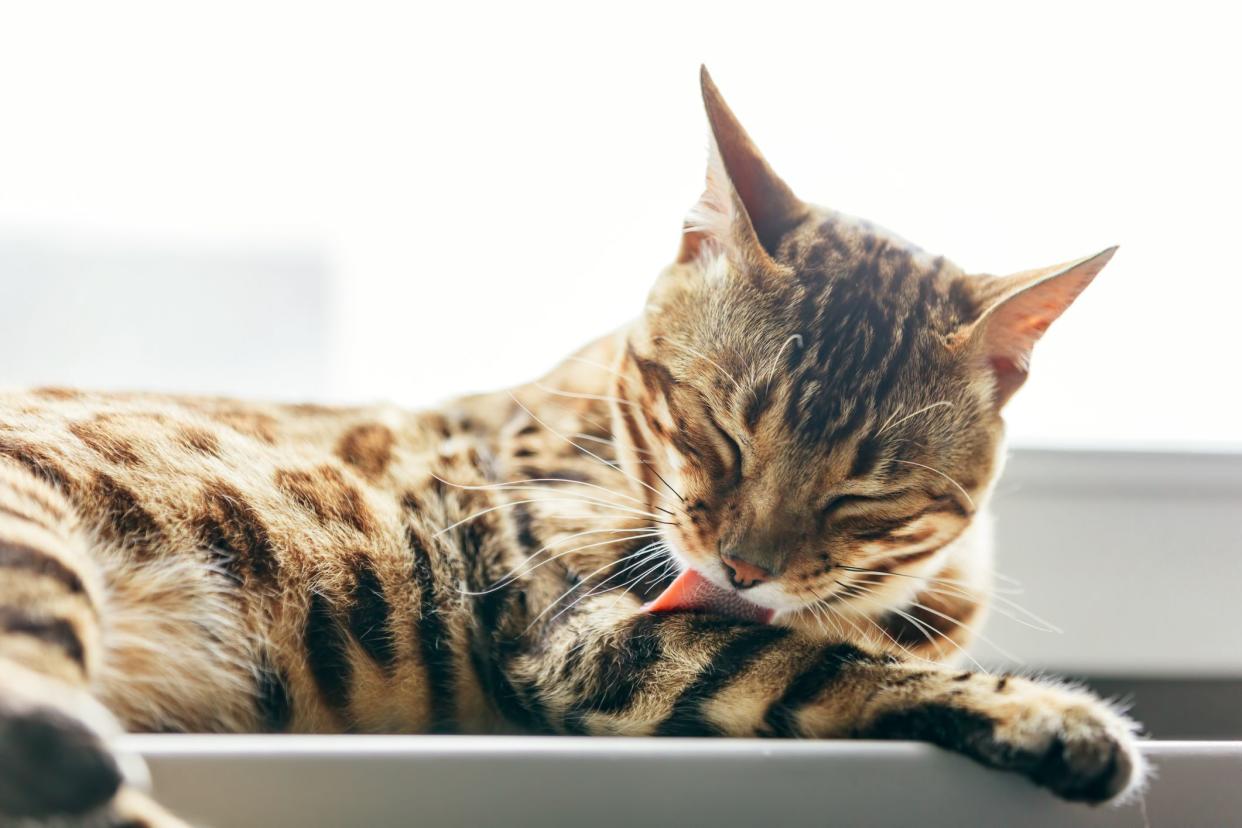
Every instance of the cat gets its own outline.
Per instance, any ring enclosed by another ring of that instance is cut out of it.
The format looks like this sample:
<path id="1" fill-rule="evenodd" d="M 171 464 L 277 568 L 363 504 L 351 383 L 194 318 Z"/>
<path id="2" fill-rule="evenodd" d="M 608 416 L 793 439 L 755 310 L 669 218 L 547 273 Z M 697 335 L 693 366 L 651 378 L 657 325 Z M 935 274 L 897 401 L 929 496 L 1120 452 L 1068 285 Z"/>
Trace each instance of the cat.
<path id="1" fill-rule="evenodd" d="M 586 346 L 537 382 L 509 391 L 464 397 L 434 410 L 346 408 L 46 388 L 0 395 L 0 815 L 35 818 L 83 816 L 158 827 L 184 824 L 141 791 L 141 767 L 109 752 L 111 736 L 126 731 L 475 732 L 925 739 L 996 768 L 1019 772 L 1070 801 L 1123 800 L 1146 778 L 1134 722 L 1090 692 L 1057 682 L 964 669 L 957 665 L 986 614 L 992 579 L 986 503 L 1002 462 L 1002 408 L 1026 378 L 1032 346 L 1108 261 L 1113 251 L 1004 278 L 969 274 L 869 223 L 800 201 L 762 158 L 704 69 L 700 80 L 711 133 L 707 189 L 685 223 L 676 260 L 660 274 L 637 321 Z"/>

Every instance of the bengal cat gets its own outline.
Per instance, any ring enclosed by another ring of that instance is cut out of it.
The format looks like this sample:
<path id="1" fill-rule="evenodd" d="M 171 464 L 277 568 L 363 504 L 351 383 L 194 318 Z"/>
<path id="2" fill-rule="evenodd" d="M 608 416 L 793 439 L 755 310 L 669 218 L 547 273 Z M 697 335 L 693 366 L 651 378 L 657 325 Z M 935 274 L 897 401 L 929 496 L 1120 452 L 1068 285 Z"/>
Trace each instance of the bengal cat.
<path id="1" fill-rule="evenodd" d="M 1026 377 L 1031 346 L 1107 262 L 1113 252 L 1003 278 L 969 274 L 872 225 L 801 201 L 769 168 L 704 72 L 701 83 L 712 135 L 707 189 L 685 226 L 678 259 L 661 273 L 637 322 L 583 349 L 539 382 L 504 393 L 467 397 L 433 411 L 305 406 L 44 388 L 0 397 L 0 812 L 13 817 L 75 816 L 128 825 L 182 824 L 139 791 L 141 771 L 107 749 L 117 731 L 532 733 L 924 739 L 997 768 L 1020 772 L 1065 798 L 1099 803 L 1135 791 L 1145 776 L 1132 722 L 1088 692 L 1054 682 L 953 667 L 984 616 L 992 584 L 986 505 L 1002 459 L 1002 407 Z"/>

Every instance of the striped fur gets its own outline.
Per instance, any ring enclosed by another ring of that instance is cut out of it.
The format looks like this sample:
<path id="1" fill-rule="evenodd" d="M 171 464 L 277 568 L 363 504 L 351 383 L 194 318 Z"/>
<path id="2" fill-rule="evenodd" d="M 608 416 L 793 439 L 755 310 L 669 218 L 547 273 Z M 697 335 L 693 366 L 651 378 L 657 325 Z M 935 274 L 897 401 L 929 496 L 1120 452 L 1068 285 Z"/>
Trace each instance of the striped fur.
<path id="1" fill-rule="evenodd" d="M 1143 777 L 1129 722 L 1087 693 L 1047 683 L 963 673 L 949 665 L 985 614 L 990 577 L 985 504 L 999 465 L 1002 405 L 1027 371 L 1026 349 L 1102 264 L 1098 258 L 1005 281 L 968 275 L 874 227 L 798 201 L 775 177 L 705 78 L 714 145 L 709 191 L 640 320 L 588 346 L 538 382 L 506 393 L 470 396 L 428 413 L 37 388 L 0 398 L 0 734 L 0 814 L 113 814 L 134 824 L 179 825 L 136 791 L 105 744 L 118 728 L 141 731 L 373 732 L 488 732 L 906 738 L 927 739 L 993 766 L 1022 772 L 1070 799 L 1114 798 Z M 726 552 L 771 574 L 745 597 L 779 611 L 772 626 L 695 614 L 654 615 L 642 609 L 684 567 L 723 583 Z M 24 775 L 74 778 L 58 792 L 3 782 Z"/>

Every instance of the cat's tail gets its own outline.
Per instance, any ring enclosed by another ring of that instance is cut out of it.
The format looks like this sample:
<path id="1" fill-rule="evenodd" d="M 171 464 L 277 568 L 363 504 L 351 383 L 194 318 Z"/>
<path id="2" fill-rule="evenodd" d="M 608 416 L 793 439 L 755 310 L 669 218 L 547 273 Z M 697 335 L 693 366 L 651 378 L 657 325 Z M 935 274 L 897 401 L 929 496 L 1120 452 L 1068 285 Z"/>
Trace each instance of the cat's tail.
<path id="1" fill-rule="evenodd" d="M 57 488 L 27 469 L 0 458 L 0 821 L 89 816 L 103 824 L 134 822 L 163 826 L 180 825 L 136 790 L 146 779 L 141 762 L 119 762 L 106 744 L 119 730 L 114 718 L 89 692 L 101 659 L 101 627 L 105 590 L 98 569 L 90 558 L 72 506 Z"/>

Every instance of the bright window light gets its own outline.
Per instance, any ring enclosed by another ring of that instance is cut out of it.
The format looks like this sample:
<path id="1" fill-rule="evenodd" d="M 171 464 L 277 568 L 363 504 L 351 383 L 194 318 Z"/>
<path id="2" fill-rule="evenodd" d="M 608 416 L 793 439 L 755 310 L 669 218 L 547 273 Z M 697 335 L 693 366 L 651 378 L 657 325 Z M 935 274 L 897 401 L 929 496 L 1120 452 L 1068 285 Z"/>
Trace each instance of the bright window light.
<path id="1" fill-rule="evenodd" d="M 765 4 L 762 15 L 717 4 L 586 5 L 474 4 L 334 5 L 253 3 L 185 5 L 83 2 L 10 5 L 0 17 L 0 238 L 33 233 L 133 245 L 283 245 L 314 250 L 327 261 L 331 280 L 330 368 L 320 397 L 344 400 L 387 398 L 411 405 L 531 378 L 576 346 L 636 315 L 653 276 L 675 251 L 680 219 L 702 184 L 706 128 L 697 91 L 697 64 L 703 60 L 772 163 L 803 197 L 874 220 L 970 269 L 1003 272 L 1050 264 L 1121 244 L 1117 258 L 1037 348 L 1032 379 L 1011 408 L 1012 433 L 1020 444 L 1239 447 L 1237 318 L 1242 301 L 1242 267 L 1235 242 L 1242 224 L 1242 117 L 1236 11 L 1220 5 L 1034 4 L 1025 17 L 993 4 Z M 0 293 L 10 292 L 18 276 L 0 272 Z"/>

